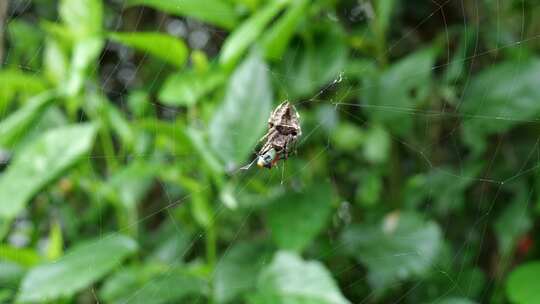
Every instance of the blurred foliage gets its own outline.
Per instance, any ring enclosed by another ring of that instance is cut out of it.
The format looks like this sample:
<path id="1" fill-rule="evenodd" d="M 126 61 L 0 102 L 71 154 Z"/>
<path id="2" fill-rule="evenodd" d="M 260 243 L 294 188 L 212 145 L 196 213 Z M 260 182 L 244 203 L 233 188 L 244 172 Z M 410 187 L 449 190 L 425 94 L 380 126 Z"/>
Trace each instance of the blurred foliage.
<path id="1" fill-rule="evenodd" d="M 539 231 L 540 189 L 538 121 L 540 116 L 539 2 L 531 0 L 420 1 L 376 0 L 11 0 L 1 6 L 0 62 L 0 303 L 291 303 L 318 304 L 365 303 L 539 303 L 540 269 Z M 286 98 L 300 111 L 303 132 L 294 154 L 273 169 L 238 170 L 252 160 L 272 109 Z"/>

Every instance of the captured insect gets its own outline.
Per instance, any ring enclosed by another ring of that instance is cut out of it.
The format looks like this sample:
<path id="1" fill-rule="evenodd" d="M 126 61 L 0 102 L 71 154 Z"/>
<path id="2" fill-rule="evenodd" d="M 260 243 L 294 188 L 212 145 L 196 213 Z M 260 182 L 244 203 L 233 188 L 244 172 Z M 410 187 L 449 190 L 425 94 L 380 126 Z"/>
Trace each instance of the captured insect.
<path id="1" fill-rule="evenodd" d="M 272 112 L 268 121 L 268 132 L 261 138 L 261 142 L 266 140 L 264 144 L 259 151 L 255 160 L 258 166 L 270 169 L 281 159 L 287 159 L 290 151 L 291 147 L 302 134 L 299 119 L 299 115 L 294 106 L 287 101 L 284 101 Z M 243 169 L 249 169 L 252 163 L 242 168 Z"/>

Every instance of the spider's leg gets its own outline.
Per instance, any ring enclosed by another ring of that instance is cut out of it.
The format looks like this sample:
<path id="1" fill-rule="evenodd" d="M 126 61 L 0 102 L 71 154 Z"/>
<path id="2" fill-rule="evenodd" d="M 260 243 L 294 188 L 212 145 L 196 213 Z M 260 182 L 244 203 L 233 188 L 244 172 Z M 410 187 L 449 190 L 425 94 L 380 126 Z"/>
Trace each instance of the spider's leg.
<path id="1" fill-rule="evenodd" d="M 246 170 L 250 169 L 253 164 L 257 161 L 257 157 L 254 159 L 248 164 L 238 169 L 241 170 Z"/>
<path id="2" fill-rule="evenodd" d="M 268 138 L 268 137 L 270 133 L 270 131 L 268 131 L 263 137 L 259 139 L 259 143 L 263 141 L 267 138 Z"/>

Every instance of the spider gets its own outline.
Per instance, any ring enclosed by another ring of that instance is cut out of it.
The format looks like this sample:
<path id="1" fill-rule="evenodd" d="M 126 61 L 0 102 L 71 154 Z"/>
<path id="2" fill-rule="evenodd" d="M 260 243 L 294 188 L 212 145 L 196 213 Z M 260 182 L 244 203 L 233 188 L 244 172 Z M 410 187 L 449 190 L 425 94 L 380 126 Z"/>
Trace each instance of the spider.
<path id="1" fill-rule="evenodd" d="M 284 101 L 272 112 L 268 121 L 268 132 L 262 137 L 260 141 L 266 140 L 265 143 L 257 154 L 257 165 L 260 167 L 271 169 L 282 157 L 287 160 L 291 145 L 300 137 L 302 133 L 299 121 L 299 115 L 294 106 L 287 101 Z"/>

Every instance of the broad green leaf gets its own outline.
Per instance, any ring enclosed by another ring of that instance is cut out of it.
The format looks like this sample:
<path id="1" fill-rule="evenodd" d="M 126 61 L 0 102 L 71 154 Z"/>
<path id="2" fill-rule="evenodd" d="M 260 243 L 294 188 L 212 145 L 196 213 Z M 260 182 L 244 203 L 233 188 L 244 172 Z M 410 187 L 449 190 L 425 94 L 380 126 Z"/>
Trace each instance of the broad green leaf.
<path id="1" fill-rule="evenodd" d="M 165 34 L 154 32 L 125 32 L 123 33 L 118 32 L 114 33 L 109 33 L 108 37 L 112 40 L 146 53 L 178 67 L 182 67 L 187 59 L 188 53 L 187 47 L 183 41 L 175 37 Z"/>
<path id="2" fill-rule="evenodd" d="M 161 243 L 159 243 L 153 252 L 148 256 L 148 260 L 157 261 L 169 264 L 182 263 L 186 256 L 186 255 L 193 245 L 191 236 L 188 232 L 184 230 L 179 230 L 176 226 L 175 222 L 173 225 L 174 229 L 168 238 L 164 239 Z M 160 235 L 164 235 L 161 232 Z"/>
<path id="3" fill-rule="evenodd" d="M 8 286 L 14 289 L 17 287 L 20 280 L 24 274 L 24 269 L 20 266 L 14 263 L 6 261 L 0 261 L 0 269 L 3 271 L 0 271 L 0 286 L 4 287 Z M 4 303 L 1 300 L 0 303 Z"/>
<path id="4" fill-rule="evenodd" d="M 135 293 L 141 288 L 154 276 L 163 271 L 163 266 L 159 266 L 155 264 L 150 264 L 146 263 L 141 265 L 122 267 L 115 272 L 108 278 L 105 281 L 99 292 L 100 298 L 104 300 L 108 303 L 125 303 L 127 299 Z"/>
<path id="5" fill-rule="evenodd" d="M 10 147 L 11 152 L 15 155 L 20 151 L 26 147 L 24 146 L 30 145 L 44 133 L 44 132 L 67 125 L 68 123 L 67 119 L 63 111 L 59 107 L 54 104 L 46 106 L 45 110 L 40 113 L 38 118 L 23 132 L 21 138 L 17 140 L 15 145 Z"/>
<path id="6" fill-rule="evenodd" d="M 532 261 L 518 267 L 511 272 L 506 283 L 506 294 L 508 298 L 512 303 L 521 304 L 531 304 L 540 303 L 540 294 L 537 289 L 540 285 L 540 261 Z"/>
<path id="7" fill-rule="evenodd" d="M 0 289 L 0 303 L 8 303 L 8 299 L 9 301 L 13 296 L 14 291 L 10 289 Z"/>
<path id="8" fill-rule="evenodd" d="M 72 97 L 78 94 L 84 83 L 88 79 L 88 75 L 90 72 L 94 72 L 97 70 L 91 70 L 95 61 L 98 57 L 103 47 L 104 43 L 103 39 L 99 38 L 89 38 L 79 41 L 75 44 L 70 64 L 69 77 L 66 83 L 61 86 L 67 96 Z"/>
<path id="9" fill-rule="evenodd" d="M 31 124 L 35 122 L 43 112 L 46 107 L 54 100 L 55 94 L 52 92 L 47 92 L 30 99 L 25 105 L 9 116 L 1 121 L 0 122 L 0 147 L 6 149 L 10 149 L 24 134 L 30 128 Z"/>
<path id="10" fill-rule="evenodd" d="M 357 126 L 351 123 L 344 122 L 339 124 L 338 124 L 335 131 L 330 133 L 335 146 L 341 150 L 348 152 L 358 151 L 358 148 L 361 146 L 365 139 L 365 135 L 364 130 Z"/>
<path id="11" fill-rule="evenodd" d="M 8 18 L 7 31 L 9 39 L 9 52 L 5 59 L 7 66 L 19 66 L 32 71 L 37 71 L 40 67 L 41 56 L 40 56 L 43 40 L 43 32 L 36 29 L 35 25 L 32 21 L 25 18 Z"/>
<path id="12" fill-rule="evenodd" d="M 51 301 L 56 299 L 69 297 L 84 289 L 102 277 L 120 264 L 125 258 L 134 253 L 137 249 L 137 243 L 133 240 L 127 237 L 119 235 L 107 235 L 97 239 L 90 240 L 77 244 L 69 249 L 63 257 L 56 261 L 38 266 L 30 270 L 24 278 L 19 291 L 18 297 L 18 301 L 23 303 L 30 302 L 37 302 L 42 303 Z"/>
<path id="13" fill-rule="evenodd" d="M 128 268 L 117 273 L 107 281 L 101 292 L 103 298 L 107 300 L 107 303 L 139 303 L 144 304 L 179 303 L 185 303 L 181 301 L 190 296 L 200 296 L 208 293 L 208 287 L 206 282 L 190 273 L 181 267 L 176 266 L 171 268 L 160 269 L 147 264 L 145 268 Z"/>
<path id="14" fill-rule="evenodd" d="M 540 92 L 537 87 L 540 80 L 540 59 L 533 58 L 517 62 L 507 61 L 487 68 L 474 77 L 466 89 L 463 103 L 460 109 L 460 113 L 464 118 L 463 128 L 466 136 L 471 137 L 475 135 L 482 136 L 503 132 L 518 124 L 525 123 L 534 118 L 540 113 Z"/>
<path id="15" fill-rule="evenodd" d="M 208 23 L 228 29 L 233 28 L 236 24 L 238 19 L 233 6 L 228 1 L 220 0 L 127 0 L 128 6 L 141 5 L 147 6 L 175 15 L 192 17 Z"/>
<path id="16" fill-rule="evenodd" d="M 380 173 L 374 170 L 368 170 L 367 172 L 363 172 L 360 176 L 360 181 L 358 184 L 355 195 L 355 201 L 360 205 L 367 208 L 372 207 L 380 200 L 383 188 L 383 179 Z"/>
<path id="17" fill-rule="evenodd" d="M 111 188 L 120 201 L 122 205 L 129 209 L 135 208 L 147 192 L 152 184 L 153 179 L 158 173 L 157 169 L 152 163 L 139 160 L 135 160 L 117 172 L 111 177 L 108 183 Z"/>
<path id="18" fill-rule="evenodd" d="M 399 281 L 423 276 L 427 274 L 436 260 L 440 250 L 442 239 L 440 228 L 435 222 L 423 220 L 419 215 L 412 213 L 391 213 L 378 225 L 357 224 L 349 227 L 343 234 L 342 241 L 347 253 L 355 257 L 368 268 L 368 281 L 373 288 L 378 291 L 384 290 Z"/>
<path id="19" fill-rule="evenodd" d="M 227 169 L 232 169 L 245 162 L 258 140 L 263 134 L 271 110 L 272 98 L 272 91 L 268 74 L 268 68 L 258 53 L 254 52 L 236 69 L 228 83 L 224 100 L 215 113 L 210 124 L 210 144 L 224 162 Z"/>
<path id="20" fill-rule="evenodd" d="M 151 304 L 172 303 L 177 302 L 190 296 L 195 296 L 199 297 L 208 293 L 208 286 L 203 280 L 188 273 L 184 270 L 176 270 L 174 269 L 153 278 L 139 289 L 135 290 L 129 298 L 129 303 L 138 304 Z M 121 303 L 126 303 L 122 301 Z"/>
<path id="21" fill-rule="evenodd" d="M 0 260 L 4 260 L 13 262 L 25 267 L 31 267 L 42 261 L 42 259 L 37 251 L 31 249 L 23 248 L 19 248 L 8 245 L 0 245 Z"/>
<path id="22" fill-rule="evenodd" d="M 322 90 L 332 85 L 338 85 L 341 80 L 342 74 L 346 66 L 348 52 L 344 32 L 340 27 L 332 23 L 324 23 L 316 26 L 310 36 L 310 39 L 305 41 L 302 47 L 289 48 L 282 61 L 282 74 L 287 76 L 285 83 L 288 93 L 294 98 L 309 98 L 320 95 Z"/>
<path id="23" fill-rule="evenodd" d="M 86 38 L 95 35 L 100 34 L 103 22 L 103 7 L 102 0 L 61 0 L 59 6 L 59 14 L 62 21 L 73 33 L 78 38 Z"/>
<path id="24" fill-rule="evenodd" d="M 406 207 L 412 209 L 416 208 L 427 200 L 433 201 L 431 209 L 437 214 L 445 217 L 452 212 L 461 210 L 465 205 L 465 190 L 475 182 L 475 178 L 479 175 L 483 168 L 483 162 L 476 161 L 472 164 L 468 164 L 462 165 L 459 169 L 450 167 L 437 167 L 424 174 L 420 174 L 410 177 L 405 188 L 404 194 Z"/>
<path id="25" fill-rule="evenodd" d="M 1 112 L 0 119 L 4 119 L 5 114 L 9 104 L 15 94 L 22 94 L 23 97 L 32 96 L 46 89 L 46 84 L 41 77 L 35 74 L 25 73 L 21 71 L 13 69 L 7 69 L 5 70 L 0 70 L 0 114 Z"/>
<path id="26" fill-rule="evenodd" d="M 251 44 L 259 37 L 266 27 L 269 22 L 278 14 L 289 1 L 290 0 L 274 0 L 276 1 L 271 1 L 263 8 L 257 11 L 249 18 L 245 21 L 230 34 L 225 41 L 220 52 L 220 56 L 219 60 L 221 64 L 228 66 L 236 62 L 248 49 Z"/>
<path id="27" fill-rule="evenodd" d="M 311 0 L 298 0 L 292 2 L 292 3 L 285 13 L 264 35 L 261 43 L 265 51 L 266 57 L 271 59 L 280 60 L 284 53 L 299 23 L 303 20 L 306 15 L 306 10 Z"/>
<path id="28" fill-rule="evenodd" d="M 217 303 L 227 303 L 239 296 L 245 292 L 255 288 L 255 278 L 258 274 L 260 270 L 267 262 L 271 258 L 269 248 L 264 243 L 258 242 L 244 242 L 236 244 L 224 253 L 217 263 L 214 278 L 214 288 L 213 296 Z"/>
<path id="29" fill-rule="evenodd" d="M 414 116 L 410 112 L 415 110 L 424 99 L 429 91 L 430 85 L 432 66 L 435 58 L 433 49 L 425 49 L 416 52 L 391 65 L 388 69 L 378 75 L 366 79 L 364 88 L 362 90 L 362 103 L 367 109 L 368 115 L 375 121 L 383 124 L 395 134 L 402 135 L 408 134 L 412 129 Z"/>
<path id="30" fill-rule="evenodd" d="M 369 128 L 365 134 L 362 151 L 364 156 L 366 160 L 372 163 L 382 163 L 386 162 L 389 157 L 391 148 L 392 142 L 391 138 L 387 130 L 381 126 L 374 124 Z"/>
<path id="31" fill-rule="evenodd" d="M 300 303 L 309 304 L 339 304 L 350 303 L 341 293 L 330 272 L 326 269 L 324 265 L 317 261 L 305 261 L 298 255 L 286 252 L 277 252 L 270 264 L 262 270 L 257 280 L 257 287 L 259 298 L 262 303 L 268 304 L 272 303 L 289 304 L 296 304 Z"/>
<path id="32" fill-rule="evenodd" d="M 209 71 L 202 73 L 200 73 L 190 70 L 176 73 L 169 76 L 160 90 L 158 97 L 161 103 L 171 106 L 190 106 L 195 104 L 203 97 L 210 93 L 214 90 L 219 87 L 225 82 L 226 78 L 224 73 L 220 71 Z"/>
<path id="33" fill-rule="evenodd" d="M 17 215 L 34 195 L 44 187 L 53 182 L 70 167 L 88 153 L 92 145 L 95 132 L 95 128 L 91 125 L 85 124 L 79 124 L 55 129 L 44 133 L 41 137 L 31 144 L 26 146 L 14 159 L 4 174 L 0 176 L 0 217 L 11 218 Z"/>
<path id="34" fill-rule="evenodd" d="M 60 85 L 66 78 L 68 71 L 68 60 L 66 55 L 62 49 L 59 43 L 54 39 L 51 38 L 46 41 L 45 45 L 44 56 L 44 72 L 48 80 L 56 85 Z"/>
<path id="35" fill-rule="evenodd" d="M 201 158 L 204 162 L 205 167 L 215 174 L 220 175 L 224 171 L 217 154 L 210 149 L 210 145 L 204 140 L 203 136 L 199 130 L 192 128 L 188 128 L 185 133 L 187 139 L 189 139 L 190 143 Z"/>
<path id="36" fill-rule="evenodd" d="M 333 197 L 331 185 L 325 183 L 311 185 L 296 193 L 292 191 L 286 192 L 281 196 L 276 198 L 269 206 L 267 212 L 267 221 L 270 227 L 272 233 L 272 237 L 280 248 L 291 250 L 300 251 L 306 247 L 317 235 L 325 226 L 329 219 L 332 208 L 332 201 Z"/>

